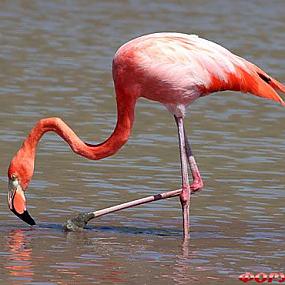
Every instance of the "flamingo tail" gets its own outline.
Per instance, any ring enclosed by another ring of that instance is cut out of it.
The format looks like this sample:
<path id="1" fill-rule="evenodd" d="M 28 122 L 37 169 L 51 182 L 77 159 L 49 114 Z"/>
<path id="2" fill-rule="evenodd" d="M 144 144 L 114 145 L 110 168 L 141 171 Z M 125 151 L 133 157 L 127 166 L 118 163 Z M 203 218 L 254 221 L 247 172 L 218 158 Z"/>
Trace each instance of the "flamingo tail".
<path id="1" fill-rule="evenodd" d="M 241 75 L 244 79 L 240 86 L 240 91 L 245 92 L 249 92 L 254 95 L 275 101 L 279 103 L 285 107 L 285 103 L 283 99 L 278 95 L 277 91 L 281 92 L 285 94 L 285 86 L 270 76 L 261 69 L 253 64 L 247 62 L 247 65 L 250 64 L 250 72 L 244 69 L 241 70 Z"/>

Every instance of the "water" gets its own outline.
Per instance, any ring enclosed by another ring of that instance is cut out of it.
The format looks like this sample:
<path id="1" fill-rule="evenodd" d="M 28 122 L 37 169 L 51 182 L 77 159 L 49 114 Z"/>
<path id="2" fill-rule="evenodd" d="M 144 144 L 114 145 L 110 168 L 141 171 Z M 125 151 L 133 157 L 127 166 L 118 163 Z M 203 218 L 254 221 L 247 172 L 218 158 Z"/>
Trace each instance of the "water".
<path id="1" fill-rule="evenodd" d="M 284 82 L 284 1 L 182 1 L 176 4 L 170 1 L 108 1 L 91 1 L 8 1 L 0 3 L 0 96 L 1 100 L 0 115 L 1 182 L 0 225 L 1 230 L 0 243 L 0 284 L 42 285 L 67 284 L 242 284 L 237 277 L 246 271 L 257 272 L 285 271 L 285 212 L 284 201 L 285 197 L 284 154 L 285 150 L 284 109 L 273 103 L 235 92 L 225 92 L 200 99 L 188 110 L 187 129 L 206 185 L 204 190 L 193 196 L 191 212 L 191 240 L 189 246 L 181 243 L 181 213 L 178 199 L 161 201 L 105 216 L 89 223 L 89 229 L 82 233 L 62 233 L 61 223 L 76 213 L 89 210 L 99 209 L 148 195 L 178 188 L 180 184 L 178 152 L 175 124 L 171 116 L 160 105 L 142 99 L 138 104 L 134 129 L 128 144 L 115 156 L 95 162 L 77 156 L 54 134 L 46 134 L 39 146 L 34 177 L 27 194 L 29 210 L 39 224 L 31 229 L 8 211 L 6 203 L 7 180 L 6 173 L 10 160 L 35 122 L 43 117 L 60 116 L 85 140 L 92 143 L 103 141 L 113 130 L 116 119 L 116 112 L 111 75 L 111 59 L 117 48 L 127 40 L 142 34 L 158 31 L 175 31 L 198 34 L 219 43 L 259 65 L 273 76 Z"/>

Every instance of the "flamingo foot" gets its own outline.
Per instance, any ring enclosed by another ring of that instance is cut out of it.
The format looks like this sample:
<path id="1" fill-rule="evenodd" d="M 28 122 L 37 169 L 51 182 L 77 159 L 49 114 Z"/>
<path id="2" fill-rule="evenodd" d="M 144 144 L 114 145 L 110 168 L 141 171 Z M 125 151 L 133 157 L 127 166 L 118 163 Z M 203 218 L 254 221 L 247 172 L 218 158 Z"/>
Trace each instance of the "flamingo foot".
<path id="1" fill-rule="evenodd" d="M 74 232 L 78 231 L 82 231 L 87 224 L 90 219 L 94 218 L 94 215 L 95 214 L 87 212 L 89 213 L 81 213 L 77 216 L 73 218 L 69 219 L 65 222 L 63 226 L 63 230 L 66 232 L 72 231 Z"/>

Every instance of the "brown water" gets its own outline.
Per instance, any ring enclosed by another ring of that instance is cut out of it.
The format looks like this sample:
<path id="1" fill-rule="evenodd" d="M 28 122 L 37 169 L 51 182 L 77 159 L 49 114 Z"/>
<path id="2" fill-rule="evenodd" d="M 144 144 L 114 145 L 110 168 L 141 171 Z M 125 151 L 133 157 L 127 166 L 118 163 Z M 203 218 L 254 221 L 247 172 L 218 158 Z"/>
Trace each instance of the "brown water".
<path id="1" fill-rule="evenodd" d="M 38 226 L 30 228 L 8 211 L 6 203 L 7 180 L 6 174 L 10 159 L 36 121 L 43 117 L 60 116 L 84 139 L 90 142 L 101 142 L 112 132 L 116 119 L 116 109 L 111 74 L 111 59 L 117 48 L 129 39 L 142 34 L 158 31 L 175 31 L 198 34 L 221 44 L 259 65 L 284 83 L 285 4 L 283 0 L 263 1 L 180 1 L 178 5 L 170 1 L 80 1 L 2 1 L 0 5 L 0 131 L 1 169 L 0 238 L 0 284 L 50 285 L 61 284 L 242 284 L 237 277 L 246 271 L 257 272 L 285 271 L 285 193 L 284 158 L 285 148 L 285 110 L 273 103 L 241 94 L 226 92 L 203 98 L 191 106 L 187 121 L 187 129 L 206 184 L 205 189 L 193 196 L 191 212 L 191 240 L 189 246 L 183 246 L 181 240 L 181 213 L 178 199 L 161 201 L 105 216 L 91 222 L 84 233 L 62 233 L 61 224 L 69 217 L 79 212 L 97 209 L 160 192 L 180 188 L 180 179 L 176 129 L 173 119 L 162 106 L 145 100 L 138 102 L 134 130 L 129 142 L 117 155 L 101 161 L 90 161 L 75 155 L 55 134 L 47 134 L 39 145 L 35 174 L 27 195 L 30 213 L 37 219 Z"/>

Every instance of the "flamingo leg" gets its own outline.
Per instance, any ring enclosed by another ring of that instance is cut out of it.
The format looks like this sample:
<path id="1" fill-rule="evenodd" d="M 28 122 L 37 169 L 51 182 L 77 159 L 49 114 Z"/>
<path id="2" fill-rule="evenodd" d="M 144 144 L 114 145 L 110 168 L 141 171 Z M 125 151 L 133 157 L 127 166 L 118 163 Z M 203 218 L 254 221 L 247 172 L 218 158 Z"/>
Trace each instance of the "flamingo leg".
<path id="1" fill-rule="evenodd" d="M 182 185 L 182 190 L 180 196 L 180 200 L 182 208 L 183 220 L 183 234 L 184 240 L 188 239 L 189 237 L 189 218 L 190 196 L 191 194 L 189 182 L 188 167 L 188 157 L 186 151 L 186 144 L 184 131 L 184 127 L 183 118 L 174 116 L 177 125 L 178 131 L 179 144 L 180 156 L 181 167 Z"/>
<path id="2" fill-rule="evenodd" d="M 194 192 L 195 192 L 202 189 L 204 185 L 202 178 L 199 171 L 198 166 L 195 160 L 193 153 L 191 149 L 191 146 L 188 139 L 187 138 L 185 130 L 185 127 L 184 129 L 185 143 L 186 151 L 188 162 L 188 164 L 190 168 L 193 180 L 193 182 L 190 186 L 191 191 Z"/>

